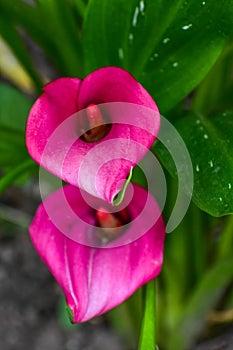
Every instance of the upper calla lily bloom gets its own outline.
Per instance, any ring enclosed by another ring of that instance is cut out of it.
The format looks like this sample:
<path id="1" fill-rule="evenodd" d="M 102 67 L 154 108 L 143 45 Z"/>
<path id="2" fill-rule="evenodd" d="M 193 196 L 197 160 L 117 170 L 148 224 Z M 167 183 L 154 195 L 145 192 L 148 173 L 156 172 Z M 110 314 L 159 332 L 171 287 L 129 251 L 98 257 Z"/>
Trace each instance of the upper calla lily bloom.
<path id="1" fill-rule="evenodd" d="M 138 288 L 158 275 L 162 265 L 165 230 L 160 211 L 153 197 L 146 190 L 134 184 L 134 190 L 133 199 L 127 206 L 116 213 L 109 212 L 102 200 L 99 209 L 95 198 L 96 209 L 91 208 L 84 200 L 81 194 L 80 189 L 71 185 L 66 186 L 50 195 L 39 207 L 30 228 L 31 239 L 38 252 L 64 291 L 67 303 L 72 312 L 74 322 L 82 322 L 102 314 L 121 303 Z M 91 245 L 85 245 L 79 242 L 89 236 Z M 136 239 L 134 234 L 138 229 L 142 235 Z M 95 246 L 94 240 L 101 243 L 99 247 Z"/>
<path id="2" fill-rule="evenodd" d="M 82 80 L 75 78 L 60 78 L 50 83 L 44 87 L 44 92 L 33 105 L 28 118 L 26 130 L 26 142 L 28 150 L 33 159 L 50 172 L 67 182 L 83 189 L 90 193 L 111 203 L 121 189 L 131 170 L 143 157 L 154 141 L 158 133 L 160 125 L 160 116 L 157 106 L 146 90 L 125 70 L 115 67 L 106 67 L 95 71 Z"/>

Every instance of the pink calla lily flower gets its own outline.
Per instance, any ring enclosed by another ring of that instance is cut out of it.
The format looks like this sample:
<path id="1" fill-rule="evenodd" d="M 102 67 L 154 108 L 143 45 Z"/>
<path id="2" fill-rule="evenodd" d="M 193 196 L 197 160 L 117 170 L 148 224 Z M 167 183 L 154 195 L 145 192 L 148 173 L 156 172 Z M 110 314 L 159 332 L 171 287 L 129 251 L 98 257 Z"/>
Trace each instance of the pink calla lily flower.
<path id="1" fill-rule="evenodd" d="M 158 275 L 162 266 L 165 229 L 159 208 L 152 196 L 145 190 L 137 185 L 132 185 L 134 191 L 132 199 L 128 205 L 115 214 L 103 209 L 104 201 L 93 198 L 98 209 L 94 209 L 84 201 L 80 189 L 71 185 L 66 186 L 51 194 L 39 207 L 30 228 L 30 233 L 32 241 L 39 254 L 50 270 L 64 291 L 67 303 L 72 312 L 73 322 L 83 322 L 102 314 L 115 307 L 133 294 L 135 290 Z M 100 246 L 94 246 L 93 242 L 89 245 L 81 244 L 82 239 L 91 235 L 99 242 Z M 138 230 L 141 232 L 140 238 L 135 237 L 134 232 Z M 115 233 L 110 232 L 112 228 L 116 229 Z"/>
<path id="2" fill-rule="evenodd" d="M 154 141 L 158 133 L 160 125 L 160 115 L 156 104 L 144 88 L 125 70 L 115 67 L 106 67 L 93 72 L 83 80 L 76 78 L 60 78 L 46 85 L 43 93 L 33 105 L 28 118 L 26 130 L 26 142 L 28 150 L 33 159 L 50 172 L 67 182 L 111 203 L 122 188 L 132 169 L 143 157 Z"/>

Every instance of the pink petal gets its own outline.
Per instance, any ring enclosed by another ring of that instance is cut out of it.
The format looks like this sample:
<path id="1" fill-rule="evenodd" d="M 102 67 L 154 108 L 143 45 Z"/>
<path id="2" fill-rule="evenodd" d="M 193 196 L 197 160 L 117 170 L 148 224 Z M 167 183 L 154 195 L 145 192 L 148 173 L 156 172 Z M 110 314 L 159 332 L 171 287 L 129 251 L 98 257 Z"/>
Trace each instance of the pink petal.
<path id="1" fill-rule="evenodd" d="M 153 198 L 143 189 L 134 184 L 134 196 L 132 202 L 127 206 L 132 219 L 140 215 L 149 196 L 151 210 L 145 212 L 137 223 L 132 221 L 129 229 L 124 235 L 128 236 L 128 231 L 134 231 L 136 225 L 141 224 L 141 229 L 146 226 L 149 218 L 153 215 L 158 216 L 151 228 L 138 239 L 118 247 L 108 245 L 104 248 L 95 248 L 81 244 L 67 237 L 75 234 L 70 232 L 63 233 L 55 226 L 54 222 L 47 213 L 48 208 L 53 211 L 52 216 L 60 218 L 60 222 L 64 221 L 63 229 L 76 231 L 79 236 L 88 234 L 80 224 L 80 220 L 76 216 L 76 223 L 68 214 L 67 210 L 63 206 L 63 198 L 64 194 L 74 214 L 78 213 L 82 219 L 90 224 L 94 224 L 94 211 L 84 201 L 78 188 L 69 185 L 64 188 L 64 193 L 62 189 L 50 195 L 44 203 L 38 209 L 35 217 L 30 227 L 30 232 L 33 243 L 41 257 L 47 265 L 65 293 L 67 302 L 73 313 L 74 322 L 83 322 L 103 313 L 123 302 L 141 286 L 157 276 L 161 270 L 163 255 L 163 249 L 165 233 L 164 225 L 157 205 Z"/>
<path id="2" fill-rule="evenodd" d="M 26 142 L 29 153 L 35 161 L 42 165 L 41 160 L 46 144 L 54 131 L 64 120 L 77 111 L 77 98 L 81 80 L 76 78 L 60 78 L 46 85 L 43 93 L 36 101 L 30 111 L 27 123 L 26 132 Z"/>
<path id="3" fill-rule="evenodd" d="M 93 195 L 112 203 L 113 199 L 122 187 L 125 180 L 128 176 L 131 168 L 141 160 L 154 141 L 158 133 L 160 125 L 160 116 L 156 104 L 147 92 L 128 72 L 116 67 L 106 67 L 93 72 L 81 82 L 77 79 L 63 78 L 51 83 L 46 87 L 45 92 L 35 103 L 29 115 L 26 132 L 27 146 L 30 154 L 38 163 L 50 172 L 72 185 L 78 186 Z M 81 133 L 78 129 L 80 115 L 79 110 L 93 104 L 104 103 L 102 107 L 111 120 L 112 127 L 108 135 L 103 139 L 94 143 L 87 143 L 80 139 Z"/>
<path id="4" fill-rule="evenodd" d="M 154 101 L 147 91 L 144 89 L 140 83 L 138 83 L 132 75 L 126 71 L 120 68 L 116 67 L 105 67 L 97 70 L 88 75 L 82 82 L 81 87 L 78 98 L 78 103 L 79 109 L 85 108 L 90 104 L 99 104 L 113 102 L 122 102 L 138 104 L 143 106 L 154 110 L 158 110 L 156 105 Z"/>

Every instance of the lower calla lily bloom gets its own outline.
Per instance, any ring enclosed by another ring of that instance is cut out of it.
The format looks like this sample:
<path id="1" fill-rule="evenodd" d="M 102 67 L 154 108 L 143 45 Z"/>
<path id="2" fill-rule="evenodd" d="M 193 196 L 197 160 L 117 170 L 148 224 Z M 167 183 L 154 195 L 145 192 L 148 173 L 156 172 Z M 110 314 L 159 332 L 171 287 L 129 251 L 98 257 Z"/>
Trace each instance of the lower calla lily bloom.
<path id="1" fill-rule="evenodd" d="M 121 189 L 131 170 L 143 157 L 154 141 L 158 133 L 160 125 L 160 116 L 157 106 L 146 90 L 125 70 L 115 67 L 106 67 L 93 72 L 83 80 L 76 78 L 60 78 L 46 85 L 43 93 L 34 104 L 29 114 L 26 130 L 26 142 L 28 150 L 33 159 L 50 172 L 67 182 L 111 203 Z"/>
<path id="2" fill-rule="evenodd" d="M 162 265 L 165 230 L 160 211 L 154 199 L 148 192 L 137 185 L 133 185 L 134 192 L 132 201 L 126 207 L 115 213 L 103 208 L 104 202 L 102 201 L 98 210 L 98 200 L 95 209 L 91 208 L 84 200 L 81 194 L 80 189 L 71 185 L 66 185 L 65 187 L 51 194 L 39 207 L 30 228 L 30 233 L 32 241 L 39 254 L 50 270 L 64 291 L 67 303 L 72 313 L 73 322 L 83 322 L 102 314 L 121 303 L 137 289 L 158 275 Z M 81 243 L 82 237 L 91 234 L 102 244 L 98 247 L 93 245 L 93 241 L 89 246 Z M 141 236 L 136 239 L 134 233 L 139 228 Z M 116 229 L 113 235 L 111 230 Z M 151 221 L 149 227 L 147 221 Z"/>

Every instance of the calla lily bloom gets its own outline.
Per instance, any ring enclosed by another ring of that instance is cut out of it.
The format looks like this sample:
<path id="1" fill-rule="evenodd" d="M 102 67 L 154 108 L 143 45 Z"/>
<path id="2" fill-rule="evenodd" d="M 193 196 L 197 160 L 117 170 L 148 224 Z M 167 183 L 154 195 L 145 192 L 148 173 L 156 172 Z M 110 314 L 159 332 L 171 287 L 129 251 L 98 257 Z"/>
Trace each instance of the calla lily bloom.
<path id="1" fill-rule="evenodd" d="M 138 288 L 159 274 L 162 264 L 165 229 L 159 208 L 152 196 L 144 189 L 136 185 L 132 185 L 134 191 L 132 199 L 128 205 L 116 212 L 111 212 L 106 202 L 93 198 L 95 205 L 95 210 L 86 203 L 79 188 L 71 185 L 66 186 L 51 194 L 39 207 L 30 228 L 30 233 L 32 241 L 39 254 L 50 270 L 64 291 L 67 303 L 72 312 L 73 322 L 83 322 L 102 314 L 113 308 L 124 301 Z M 140 237 L 135 237 L 135 231 L 140 231 Z M 81 244 L 82 240 L 86 240 L 86 244 Z M 90 237 L 89 245 L 86 237 Z"/>
<path id="2" fill-rule="evenodd" d="M 46 85 L 43 93 L 33 105 L 28 118 L 26 130 L 26 142 L 28 150 L 33 159 L 48 171 L 67 182 L 111 203 L 122 188 L 132 169 L 143 157 L 154 141 L 158 133 L 160 125 L 160 116 L 157 106 L 146 90 L 125 70 L 115 67 L 106 67 L 93 72 L 83 80 L 76 78 L 60 78 Z"/>

